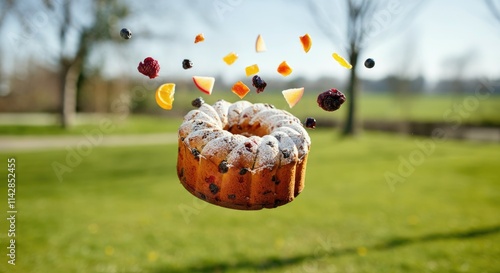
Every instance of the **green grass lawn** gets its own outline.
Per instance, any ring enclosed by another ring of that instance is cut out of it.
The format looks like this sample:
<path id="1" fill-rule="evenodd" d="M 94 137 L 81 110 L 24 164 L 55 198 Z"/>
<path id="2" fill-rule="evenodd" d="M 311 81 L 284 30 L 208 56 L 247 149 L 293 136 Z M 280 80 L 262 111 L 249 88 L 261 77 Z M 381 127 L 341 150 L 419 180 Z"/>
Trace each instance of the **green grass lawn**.
<path id="1" fill-rule="evenodd" d="M 0 221 L 1 255 L 0 272 L 137 272 L 146 273 L 242 272 L 498 272 L 500 268 L 500 173 L 498 169 L 499 145 L 493 144 L 447 141 L 436 144 L 432 153 L 419 159 L 411 158 L 418 149 L 415 141 L 431 141 L 423 139 L 406 138 L 379 133 L 368 133 L 357 139 L 338 139 L 338 133 L 325 130 L 310 131 L 313 144 L 308 163 L 306 189 L 293 203 L 275 209 L 256 211 L 237 211 L 206 204 L 192 196 L 179 184 L 175 170 L 177 145 L 110 148 L 96 147 L 58 181 L 51 166 L 52 162 L 65 163 L 67 151 L 15 153 L 17 181 L 16 266 L 7 265 L 7 220 Z M 390 187 L 383 175 L 387 172 L 397 173 L 402 158 L 418 163 L 411 175 Z M 1 187 L 6 208 L 6 182 Z M 6 178 L 6 166 L 0 172 Z M 9 155 L 1 155 L 4 163 Z"/>

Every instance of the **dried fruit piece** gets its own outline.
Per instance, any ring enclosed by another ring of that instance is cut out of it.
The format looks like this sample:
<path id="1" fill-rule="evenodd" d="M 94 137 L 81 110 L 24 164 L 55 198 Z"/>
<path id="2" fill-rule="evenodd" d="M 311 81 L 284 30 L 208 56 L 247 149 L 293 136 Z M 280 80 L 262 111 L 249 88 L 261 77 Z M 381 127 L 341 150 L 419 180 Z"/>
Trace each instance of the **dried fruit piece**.
<path id="1" fill-rule="evenodd" d="M 365 67 L 370 69 L 374 67 L 375 65 L 375 61 L 371 58 L 367 58 L 369 59 L 366 59 L 364 63 Z"/>
<path id="2" fill-rule="evenodd" d="M 231 65 L 238 59 L 238 55 L 236 53 L 232 52 L 228 54 L 224 57 L 223 56 L 223 60 L 227 65 Z"/>
<path id="3" fill-rule="evenodd" d="M 292 72 L 292 68 L 288 65 L 286 61 L 284 61 L 278 66 L 277 70 L 281 75 L 286 76 L 290 75 Z"/>
<path id="4" fill-rule="evenodd" d="M 155 96 L 157 104 L 162 108 L 166 110 L 168 110 L 172 109 L 173 102 L 174 100 L 175 88 L 175 84 L 173 83 L 166 83 L 162 85 L 156 90 L 156 92 Z"/>
<path id="5" fill-rule="evenodd" d="M 256 64 L 249 66 L 245 68 L 246 75 L 247 77 L 251 75 L 255 74 L 259 72 L 259 68 L 257 64 Z"/>
<path id="6" fill-rule="evenodd" d="M 352 67 L 353 66 L 338 54 L 337 53 L 333 53 L 332 56 L 340 65 L 348 69 L 351 69 Z"/>
<path id="7" fill-rule="evenodd" d="M 302 97 L 304 92 L 304 88 L 303 87 L 301 88 L 294 88 L 281 91 L 290 108 L 294 107 L 300 100 Z"/>
<path id="8" fill-rule="evenodd" d="M 306 35 L 302 36 L 299 37 L 304 50 L 307 53 L 310 49 L 312 45 L 312 41 L 309 35 L 310 34 L 304 34 Z"/>
<path id="9" fill-rule="evenodd" d="M 201 91 L 209 95 L 212 93 L 213 88 L 215 80 L 215 78 L 211 77 L 193 76 L 193 80 L 197 88 Z"/>
<path id="10" fill-rule="evenodd" d="M 203 42 L 205 39 L 204 35 L 205 34 L 202 33 L 198 34 L 195 38 L 194 44 L 195 43 Z"/>
<path id="11" fill-rule="evenodd" d="M 334 111 L 339 109 L 342 104 L 346 101 L 346 98 L 344 94 L 336 89 L 332 88 L 332 89 L 326 91 L 318 95 L 317 101 L 318 105 L 324 110 L 329 111 Z"/>
<path id="12" fill-rule="evenodd" d="M 242 98 L 245 97 L 250 90 L 243 82 L 239 81 L 233 85 L 231 89 L 231 91 L 240 97 L 240 99 L 244 99 Z"/>
<path id="13" fill-rule="evenodd" d="M 268 84 L 257 75 L 255 75 L 252 79 L 252 84 L 255 88 L 256 86 L 256 92 L 259 93 L 263 92 L 265 88 L 267 85 Z"/>
<path id="14" fill-rule="evenodd" d="M 189 69 L 192 68 L 193 64 L 189 59 L 184 59 L 182 63 L 182 67 L 185 69 Z"/>
<path id="15" fill-rule="evenodd" d="M 123 38 L 128 40 L 129 39 L 132 37 L 132 33 L 129 29 L 125 28 L 122 28 L 120 32 L 120 36 Z"/>
<path id="16" fill-rule="evenodd" d="M 198 98 L 194 99 L 191 103 L 193 107 L 200 108 L 203 103 L 205 103 L 202 97 L 196 97 Z"/>
<path id="17" fill-rule="evenodd" d="M 155 78 L 160 75 L 159 74 L 160 66 L 157 60 L 155 60 L 151 57 L 148 57 L 144 59 L 144 61 L 139 63 L 138 67 L 138 71 L 144 75 L 148 76 L 151 79 Z"/>
<path id="18" fill-rule="evenodd" d="M 307 128 L 315 129 L 316 127 L 316 120 L 314 118 L 310 117 L 309 117 L 306 119 L 305 126 Z"/>
<path id="19" fill-rule="evenodd" d="M 267 49 L 264 41 L 262 36 L 259 34 L 257 38 L 255 48 L 257 53 L 258 52 L 263 52 L 267 51 Z"/>

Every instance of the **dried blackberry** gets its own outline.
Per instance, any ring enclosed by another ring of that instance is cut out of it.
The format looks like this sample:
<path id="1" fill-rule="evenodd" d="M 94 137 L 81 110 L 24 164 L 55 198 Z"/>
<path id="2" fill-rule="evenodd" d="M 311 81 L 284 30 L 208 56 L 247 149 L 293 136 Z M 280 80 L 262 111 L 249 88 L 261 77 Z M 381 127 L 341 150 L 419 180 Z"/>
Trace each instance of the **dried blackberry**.
<path id="1" fill-rule="evenodd" d="M 199 98 L 194 99 L 191 104 L 192 104 L 193 107 L 200 108 L 204 102 L 204 101 L 202 97 L 197 97 Z"/>
<path id="2" fill-rule="evenodd" d="M 314 118 L 310 117 L 309 117 L 306 119 L 305 126 L 307 128 L 315 129 L 316 127 L 316 120 Z"/>
<path id="3" fill-rule="evenodd" d="M 122 28 L 120 32 L 120 36 L 123 38 L 128 40 L 129 39 L 132 37 L 132 33 L 129 29 L 125 28 Z"/>
<path id="4" fill-rule="evenodd" d="M 226 160 L 224 160 L 219 164 L 218 169 L 220 173 L 227 173 L 229 169 L 228 165 Z"/>
<path id="5" fill-rule="evenodd" d="M 213 183 L 209 185 L 209 189 L 212 194 L 217 194 L 219 192 L 219 188 L 215 183 L 214 185 Z"/>
<path id="6" fill-rule="evenodd" d="M 182 63 L 182 67 L 185 69 L 189 69 L 193 67 L 193 63 L 188 59 L 184 59 Z"/>
<path id="7" fill-rule="evenodd" d="M 366 68 L 370 68 L 370 69 L 374 67 L 375 65 L 375 61 L 373 59 L 369 58 L 365 60 L 364 64 Z"/>
<path id="8" fill-rule="evenodd" d="M 265 88 L 267 85 L 268 84 L 257 75 L 254 75 L 252 79 L 252 85 L 257 88 L 256 89 L 257 93 L 259 93 L 263 92 Z"/>
<path id="9" fill-rule="evenodd" d="M 344 94 L 336 89 L 330 89 L 318 95 L 317 101 L 318 104 L 323 110 L 328 111 L 334 111 L 339 109 L 342 104 L 346 101 L 346 98 Z"/>

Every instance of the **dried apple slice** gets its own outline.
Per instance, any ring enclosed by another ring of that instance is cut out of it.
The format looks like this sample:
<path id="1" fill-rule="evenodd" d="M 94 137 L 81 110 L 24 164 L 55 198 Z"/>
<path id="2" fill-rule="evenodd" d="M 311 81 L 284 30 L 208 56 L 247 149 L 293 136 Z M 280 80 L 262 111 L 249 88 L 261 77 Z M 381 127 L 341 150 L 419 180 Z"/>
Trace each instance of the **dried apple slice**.
<path id="1" fill-rule="evenodd" d="M 162 85 L 156 90 L 155 98 L 158 105 L 162 108 L 166 110 L 171 110 L 173 105 L 175 90 L 175 84 L 173 83 L 166 83 Z"/>
<path id="2" fill-rule="evenodd" d="M 197 88 L 204 93 L 210 95 L 212 92 L 215 80 L 216 79 L 212 77 L 194 76 L 193 75 L 193 80 Z"/>
<path id="3" fill-rule="evenodd" d="M 352 67 L 353 66 L 342 57 L 338 54 L 337 53 L 333 53 L 332 56 L 340 65 L 348 69 L 351 69 Z"/>
<path id="4" fill-rule="evenodd" d="M 302 36 L 299 37 L 304 50 L 307 53 L 310 49 L 312 45 L 312 41 L 310 36 L 308 35 L 310 34 L 304 34 L 306 35 Z"/>
<path id="5" fill-rule="evenodd" d="M 258 73 L 259 72 L 259 68 L 257 64 L 254 64 L 245 68 L 246 75 L 247 77 Z"/>
<path id="6" fill-rule="evenodd" d="M 250 92 L 250 88 L 240 81 L 236 82 L 231 89 L 232 92 L 234 93 L 242 99 Z"/>
<path id="7" fill-rule="evenodd" d="M 304 88 L 303 87 L 299 88 L 294 88 L 281 91 L 290 108 L 294 107 L 300 100 L 302 97 L 304 92 Z"/>
<path id="8" fill-rule="evenodd" d="M 279 73 L 284 76 L 287 76 L 291 74 L 293 70 L 292 69 L 287 63 L 288 62 L 284 61 L 278 66 L 277 70 L 278 72 Z"/>
<path id="9" fill-rule="evenodd" d="M 256 47 L 255 45 L 256 52 L 263 52 L 267 51 L 267 49 L 264 41 L 262 36 L 259 34 L 256 41 Z"/>

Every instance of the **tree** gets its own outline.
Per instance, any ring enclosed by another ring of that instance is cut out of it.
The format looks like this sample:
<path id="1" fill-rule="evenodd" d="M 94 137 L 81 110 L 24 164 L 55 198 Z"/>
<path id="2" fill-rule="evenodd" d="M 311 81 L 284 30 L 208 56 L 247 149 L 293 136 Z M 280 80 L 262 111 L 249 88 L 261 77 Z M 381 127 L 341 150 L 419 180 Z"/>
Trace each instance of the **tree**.
<path id="1" fill-rule="evenodd" d="M 99 43 L 111 40 L 110 28 L 112 27 L 110 18 L 125 18 L 128 14 L 128 8 L 118 0 L 94 0 L 90 2 L 83 2 L 70 0 L 44 0 L 45 7 L 55 15 L 58 42 L 60 47 L 60 51 L 56 57 L 59 71 L 60 115 L 60 120 L 62 128 L 67 128 L 72 124 L 76 110 L 76 104 L 77 90 L 78 82 L 84 79 L 83 75 L 86 62 L 90 53 Z M 90 22 L 82 22 L 81 16 L 76 16 L 76 12 L 80 12 L 86 8 L 81 6 L 84 3 L 88 3 L 90 6 L 86 14 Z M 71 44 L 69 40 L 76 37 L 76 43 Z M 72 50 L 73 45 L 77 48 Z"/>
<path id="2" fill-rule="evenodd" d="M 308 1 L 309 5 L 317 24 L 323 32 L 334 41 L 344 40 L 349 63 L 353 66 L 349 74 L 349 79 L 346 92 L 347 100 L 347 114 L 342 133 L 347 136 L 357 135 L 360 130 L 360 124 L 358 116 L 358 110 L 359 84 L 357 70 L 359 59 L 366 47 L 368 39 L 378 35 L 393 23 L 393 17 L 397 15 L 401 15 L 401 7 L 399 1 L 394 1 L 386 2 L 370 0 L 345 0 L 346 26 L 344 34 L 340 33 L 336 27 L 339 22 L 332 21 L 331 18 L 340 18 L 337 16 L 320 16 L 325 9 L 334 11 L 334 8 L 329 9 L 324 7 L 318 7 L 315 1 Z M 388 5 L 382 10 L 379 8 L 385 3 Z M 415 9 L 412 9 L 412 15 L 416 14 Z M 421 0 L 418 4 L 424 3 Z"/>

